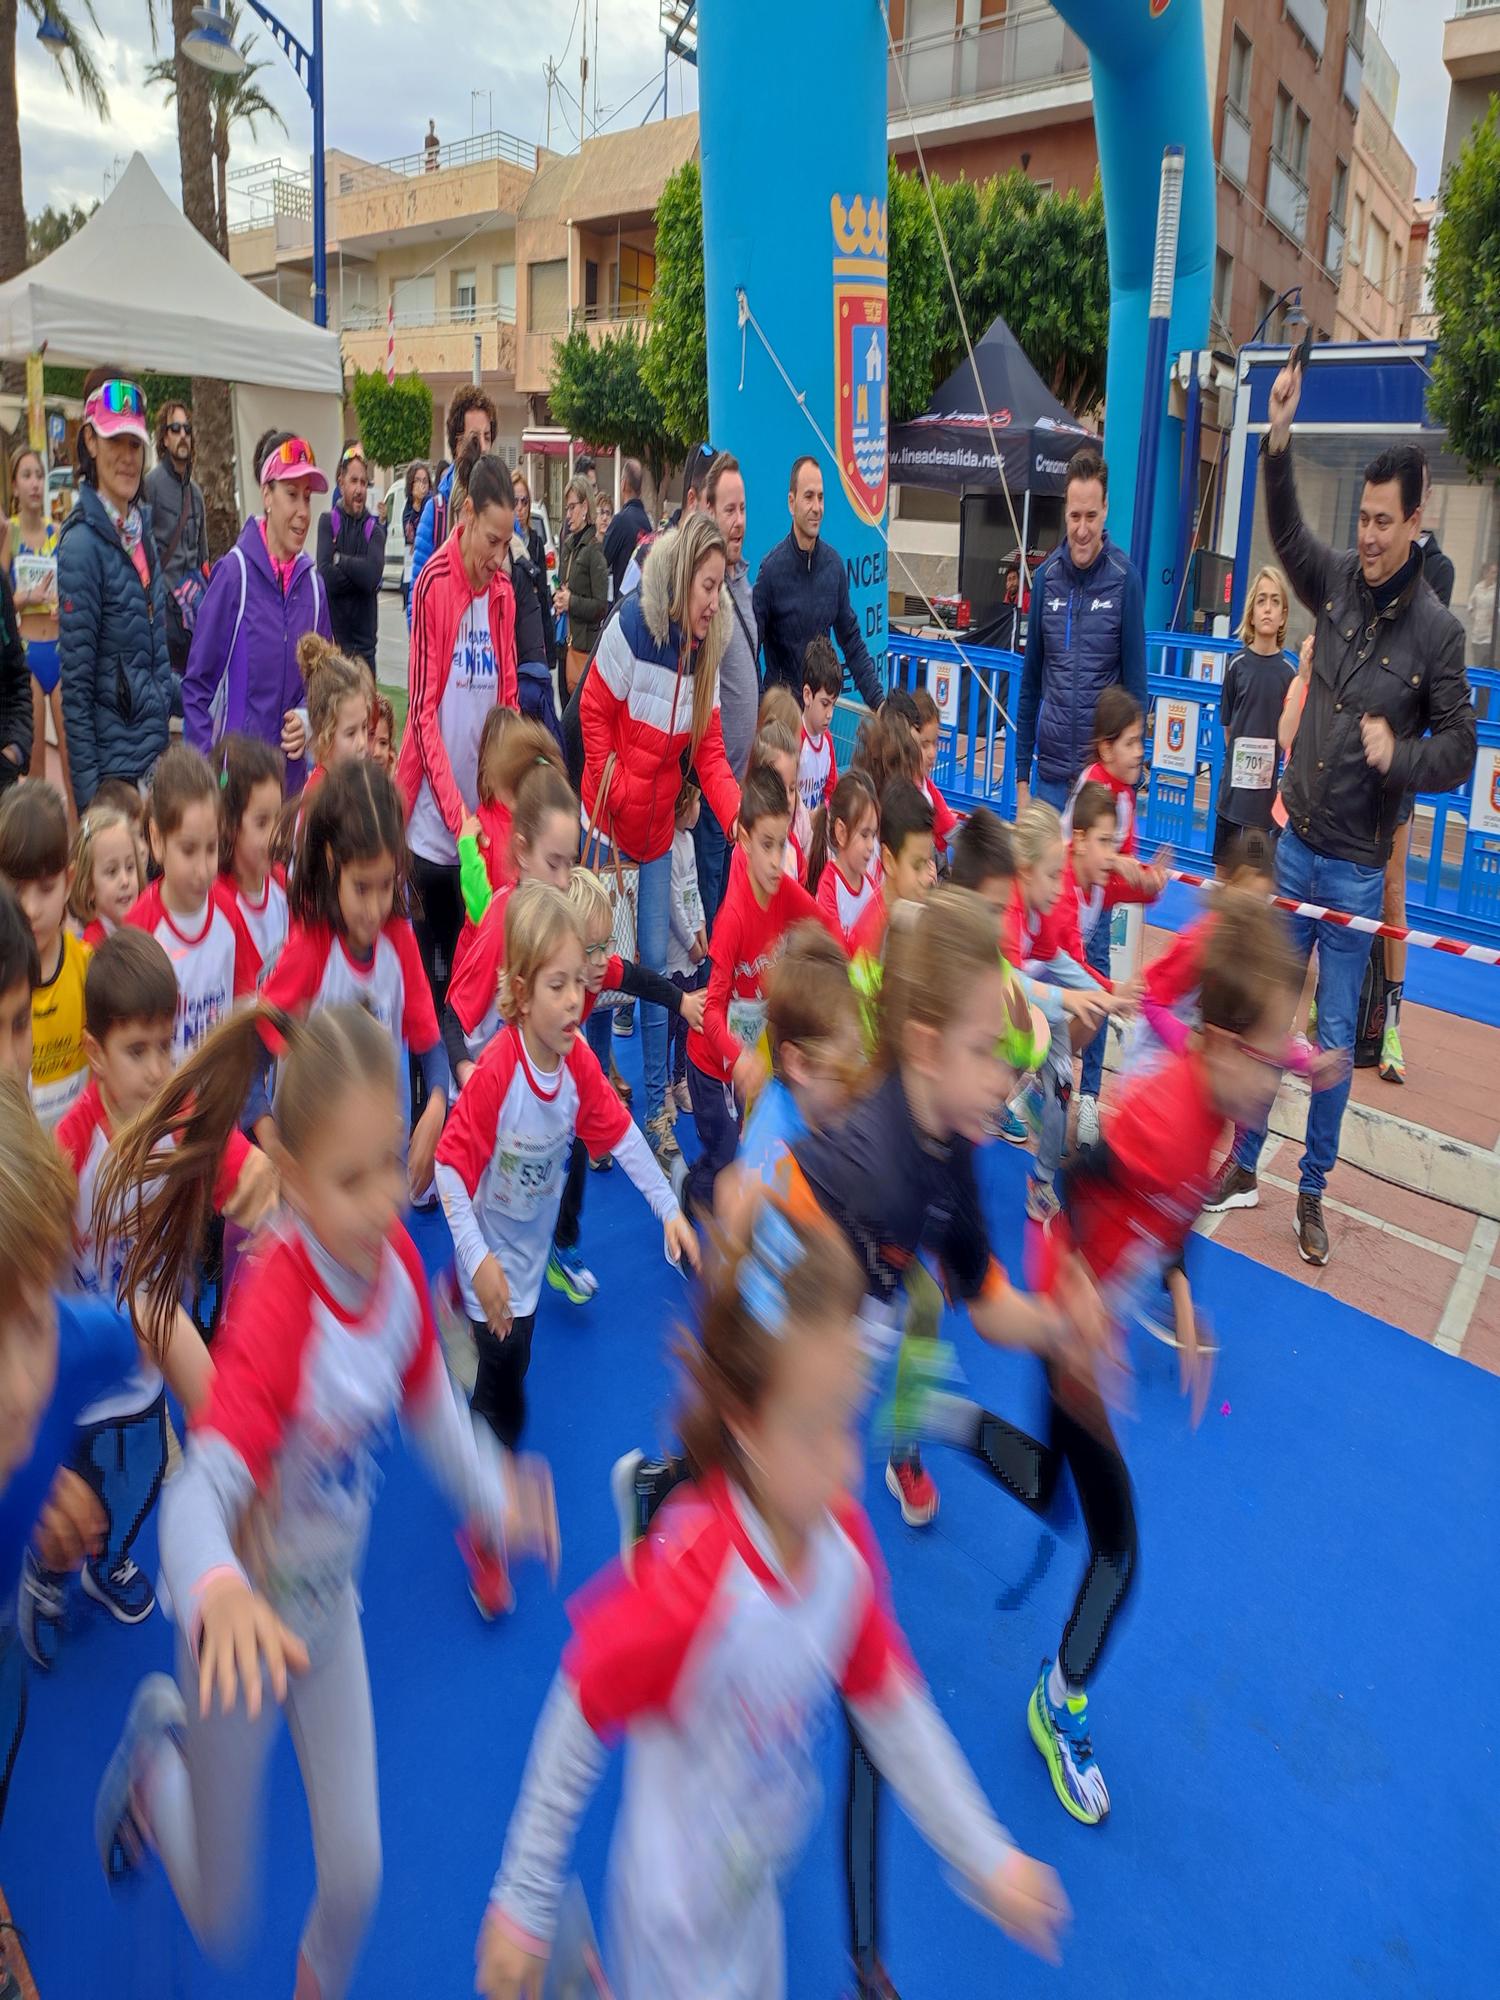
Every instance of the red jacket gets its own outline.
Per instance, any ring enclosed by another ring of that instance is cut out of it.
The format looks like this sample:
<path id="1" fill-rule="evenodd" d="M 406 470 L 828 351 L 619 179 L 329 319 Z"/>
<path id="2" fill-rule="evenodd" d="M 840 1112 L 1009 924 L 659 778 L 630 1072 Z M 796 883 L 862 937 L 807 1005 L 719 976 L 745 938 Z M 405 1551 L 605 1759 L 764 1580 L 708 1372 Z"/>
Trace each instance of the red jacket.
<path id="1" fill-rule="evenodd" d="M 700 786 L 716 819 L 727 832 L 738 817 L 739 790 L 725 755 L 716 680 L 734 616 L 727 590 L 721 595 L 718 614 L 695 654 L 669 616 L 670 575 L 677 531 L 658 535 L 647 555 L 640 591 L 626 598 L 618 615 L 604 629 L 579 702 L 585 762 L 581 796 L 587 816 L 593 817 L 606 762 L 612 753 L 616 759 L 600 830 L 617 841 L 627 858 L 645 864 L 669 852 L 675 827 L 675 805 L 681 786 L 680 760 L 691 741 L 695 678 L 701 674 L 714 676 L 715 692 L 710 720 L 693 759 Z"/>
<path id="2" fill-rule="evenodd" d="M 1032 961 L 1047 962 L 1062 952 L 1068 954 L 1103 990 L 1112 991 L 1112 982 L 1089 964 L 1079 930 L 1077 887 L 1073 872 L 1071 855 L 1066 856 L 1061 890 L 1051 910 L 1039 916 L 1027 912 L 1019 880 L 1014 885 L 1010 907 L 1003 922 L 1001 952 L 1009 964 L 1021 970 Z"/>
<path id="3" fill-rule="evenodd" d="M 453 773 L 439 723 L 439 708 L 448 681 L 460 625 L 474 598 L 464 569 L 458 534 L 450 535 L 423 567 L 413 594 L 409 670 L 410 708 L 396 767 L 396 782 L 410 817 L 426 777 L 446 825 L 456 840 L 467 810 Z M 489 585 L 489 622 L 497 669 L 497 706 L 518 707 L 514 593 L 509 577 L 497 570 Z"/>

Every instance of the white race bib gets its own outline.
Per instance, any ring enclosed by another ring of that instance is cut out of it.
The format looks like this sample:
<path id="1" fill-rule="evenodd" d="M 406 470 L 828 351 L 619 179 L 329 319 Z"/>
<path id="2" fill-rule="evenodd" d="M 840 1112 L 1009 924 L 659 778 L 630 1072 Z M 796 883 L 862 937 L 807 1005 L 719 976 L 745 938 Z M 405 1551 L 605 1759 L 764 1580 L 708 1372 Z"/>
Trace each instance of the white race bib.
<path id="1" fill-rule="evenodd" d="M 570 1132 L 540 1140 L 523 1134 L 507 1133 L 500 1140 L 490 1168 L 489 1198 L 495 1206 L 517 1221 L 530 1220 L 551 1196 L 564 1157 L 571 1142 Z"/>
<path id="2" fill-rule="evenodd" d="M 729 1032 L 744 1050 L 752 1050 L 757 1047 L 766 1024 L 769 1004 L 762 998 L 731 998 L 728 1003 L 726 1013 Z"/>
<path id="3" fill-rule="evenodd" d="M 1276 739 L 1241 737 L 1234 742 L 1231 775 L 1231 788 L 1237 790 L 1270 790 L 1274 786 L 1277 755 Z"/>

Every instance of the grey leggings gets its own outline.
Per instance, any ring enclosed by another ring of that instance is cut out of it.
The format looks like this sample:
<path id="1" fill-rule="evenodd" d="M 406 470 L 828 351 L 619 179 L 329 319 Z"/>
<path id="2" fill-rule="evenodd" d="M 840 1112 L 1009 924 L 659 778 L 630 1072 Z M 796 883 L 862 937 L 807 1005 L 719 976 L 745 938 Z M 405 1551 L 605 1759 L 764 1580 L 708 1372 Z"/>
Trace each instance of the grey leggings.
<path id="1" fill-rule="evenodd" d="M 290 1677 L 285 1707 L 310 1811 L 318 1887 L 300 1945 L 324 2000 L 344 2000 L 379 1894 L 382 1867 L 372 1707 L 357 1601 L 352 1584 L 332 1614 L 306 1675 Z M 151 1833 L 184 1915 L 206 1952 L 221 1956 L 241 1939 L 253 1909 L 259 1844 L 259 1807 L 266 1763 L 279 1723 L 279 1711 L 268 1687 L 259 1719 L 248 1721 L 241 1699 L 229 1715 L 198 1716 L 198 1668 L 179 1634 L 178 1677 L 188 1714 L 184 1747 L 166 1743 L 149 1778 L 146 1803 Z"/>

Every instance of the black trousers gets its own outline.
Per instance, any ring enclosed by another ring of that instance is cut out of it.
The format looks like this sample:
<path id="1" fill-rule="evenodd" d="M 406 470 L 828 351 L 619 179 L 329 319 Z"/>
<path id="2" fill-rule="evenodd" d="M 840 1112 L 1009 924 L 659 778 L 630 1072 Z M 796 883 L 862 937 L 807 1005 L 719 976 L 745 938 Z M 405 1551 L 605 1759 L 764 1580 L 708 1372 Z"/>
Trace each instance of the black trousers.
<path id="1" fill-rule="evenodd" d="M 1000 1485 L 1031 1511 L 1042 1516 L 1050 1510 L 1063 1467 L 1071 1473 L 1089 1542 L 1088 1562 L 1058 1649 L 1061 1672 L 1071 1686 L 1083 1688 L 1096 1671 L 1113 1626 L 1133 1587 L 1138 1566 L 1138 1539 L 1132 1485 L 1102 1403 L 1091 1393 L 1086 1407 L 1078 1407 L 1066 1386 L 1049 1370 L 1048 1438 L 1045 1445 L 988 1411 L 980 1413 L 973 1449 Z"/>
<path id="2" fill-rule="evenodd" d="M 414 853 L 411 858 L 411 880 L 417 896 L 412 915 L 413 928 L 432 991 L 436 1010 L 441 1020 L 451 974 L 454 950 L 465 919 L 458 864 L 436 863 Z"/>
<path id="3" fill-rule="evenodd" d="M 705 1218 L 713 1215 L 714 1191 L 718 1175 L 733 1162 L 740 1138 L 740 1116 L 731 1086 L 689 1062 L 687 1067 L 690 1098 L 701 1150 L 689 1168 L 687 1186 L 693 1209 Z"/>
<path id="4" fill-rule="evenodd" d="M 516 1317 L 509 1333 L 502 1341 L 485 1322 L 470 1320 L 478 1358 L 478 1369 L 470 1406 L 475 1414 L 483 1418 L 505 1448 L 515 1450 L 525 1423 L 527 1406 L 524 1383 L 530 1364 L 535 1312 Z"/>

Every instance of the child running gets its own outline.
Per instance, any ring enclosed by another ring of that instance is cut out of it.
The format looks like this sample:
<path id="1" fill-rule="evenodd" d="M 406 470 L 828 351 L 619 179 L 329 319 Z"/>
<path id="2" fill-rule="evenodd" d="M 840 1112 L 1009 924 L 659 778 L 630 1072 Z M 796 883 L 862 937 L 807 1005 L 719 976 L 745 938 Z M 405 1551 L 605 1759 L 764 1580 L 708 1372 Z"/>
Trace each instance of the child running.
<path id="1" fill-rule="evenodd" d="M 53 1129 L 84 1088 L 88 1073 L 84 1042 L 84 986 L 89 950 L 65 925 L 71 882 L 66 808 L 60 793 L 44 781 L 32 780 L 13 788 L 0 805 L 0 878 L 10 885 L 30 928 L 40 969 L 31 994 L 31 1090 L 37 1116 L 46 1128 Z"/>
<path id="2" fill-rule="evenodd" d="M 180 1065 L 240 998 L 255 995 L 260 970 L 259 955 L 236 902 L 215 892 L 219 865 L 219 786 L 208 763 L 198 752 L 181 743 L 170 746 L 155 767 L 148 810 L 148 829 L 153 858 L 162 872 L 129 911 L 127 922 L 154 937 L 167 953 L 177 982 L 178 997 L 173 1039 L 173 1062 Z"/>
<path id="3" fill-rule="evenodd" d="M 749 769 L 761 764 L 771 767 L 781 779 L 786 791 L 789 822 L 787 841 L 787 872 L 805 887 L 812 834 L 812 820 L 798 790 L 798 734 L 777 719 L 762 723 L 752 746 Z"/>
<path id="4" fill-rule="evenodd" d="M 341 2000 L 348 1991 L 379 1888 L 381 1864 L 375 1742 L 357 1590 L 382 1435 L 397 1414 L 456 1513 L 487 1546 L 556 1552 L 556 1523 L 545 1470 L 506 1465 L 492 1445 L 483 1451 L 447 1380 L 419 1255 L 401 1225 L 403 1117 L 388 1032 L 363 1006 L 331 1005 L 304 1024 L 262 1002 L 221 1026 L 112 1149 L 98 1190 L 102 1233 L 130 1238 L 125 1284 L 152 1336 L 190 1272 L 212 1172 L 234 1128 L 268 1028 L 286 1043 L 272 1138 L 289 1215 L 280 1236 L 241 1272 L 215 1352 L 217 1372 L 206 1408 L 190 1429 L 182 1473 L 167 1484 L 161 1502 L 160 1555 L 178 1626 L 177 1680 L 155 1673 L 140 1684 L 96 1800 L 95 1835 L 107 1876 L 117 1882 L 155 1852 L 201 1945 L 218 1957 L 236 1941 L 248 1914 L 264 1776 L 282 1704 L 288 1712 L 312 1821 L 318 1887 L 300 1946 L 295 1990 L 313 2000 Z M 313 800 L 311 823 L 337 785 L 336 773 Z"/>
<path id="5" fill-rule="evenodd" d="M 854 935 L 868 906 L 879 894 L 872 866 L 879 843 L 880 816 L 876 799 L 865 772 L 852 768 L 836 783 L 826 802 L 814 811 L 812 842 L 809 858 L 808 885 L 823 912 L 837 930 L 847 952 L 852 953 Z"/>
<path id="6" fill-rule="evenodd" d="M 839 777 L 831 724 L 835 707 L 843 682 L 843 666 L 831 641 L 825 633 L 809 641 L 804 656 L 801 727 L 797 787 L 805 810 L 810 816 L 831 802 Z"/>
<path id="7" fill-rule="evenodd" d="M 94 805 L 82 816 L 75 831 L 70 859 L 71 883 L 67 908 L 77 924 L 83 943 L 93 951 L 124 922 L 141 889 L 134 835 L 129 821 L 120 809 Z"/>
<path id="8" fill-rule="evenodd" d="M 768 1196 L 711 1287 L 698 1340 L 685 1347 L 686 1388 L 680 1428 L 695 1482 L 674 1496 L 627 1576 L 617 1571 L 574 1602 L 574 1634 L 539 1725 L 480 1940 L 477 1990 L 495 2000 L 539 1993 L 576 1829 L 618 1734 L 627 1738 L 625 1785 L 608 1874 L 610 1977 L 619 2000 L 770 2000 L 786 1986 L 779 1880 L 796 1865 L 817 1811 L 816 1733 L 837 1692 L 916 1823 L 982 1907 L 1017 1940 L 1053 1959 L 1068 1907 L 1053 1871 L 1019 1853 L 999 1827 L 917 1673 L 895 1622 L 872 1530 L 847 1489 L 857 1476 L 862 1370 L 854 1319 L 863 1285 L 857 1262 L 826 1221 L 795 1222 Z"/>
<path id="9" fill-rule="evenodd" d="M 415 1200 L 427 1191 L 452 1083 L 429 987 L 406 910 L 406 849 L 401 805 L 392 780 L 362 758 L 337 767 L 319 786 L 306 813 L 296 869 L 289 893 L 290 926 L 286 947 L 262 994 L 268 1005 L 300 1017 L 331 1005 L 352 1004 L 367 1007 L 387 1034 L 399 1074 L 403 1105 L 409 1117 L 409 1056 L 414 1058 L 426 1090 L 426 1102 L 411 1132 L 408 1165 L 410 1193 Z M 275 1136 L 264 1074 L 251 1099 L 249 1120 L 263 1146 Z M 268 1049 L 262 1070 L 277 1051 Z"/>
<path id="10" fill-rule="evenodd" d="M 851 934 L 851 951 L 857 969 L 861 960 L 879 962 L 892 910 L 902 901 L 925 902 L 936 881 L 931 804 L 914 780 L 895 777 L 880 795 L 879 868 L 879 894 L 870 898 Z"/>
<path id="11" fill-rule="evenodd" d="M 129 927 L 106 940 L 90 961 L 85 986 L 85 1039 L 91 1074 L 85 1090 L 59 1124 L 56 1137 L 78 1183 L 70 1291 L 118 1305 L 128 1246 L 98 1237 L 95 1212 L 98 1179 L 116 1133 L 144 1111 L 171 1074 L 177 990 L 170 962 L 157 941 Z M 73 1466 L 98 1496 L 106 1523 L 98 1550 L 80 1572 L 83 1592 L 125 1625 L 141 1623 L 156 1603 L 150 1579 L 133 1561 L 131 1550 L 155 1505 L 167 1464 L 165 1391 L 162 1372 L 142 1356 L 130 1374 L 107 1395 L 79 1412 Z M 275 1173 L 265 1155 L 236 1132 L 229 1138 L 213 1181 L 213 1208 L 251 1229 L 263 1218 L 276 1196 Z M 47 1670 L 55 1663 L 63 1631 L 66 1577 L 29 1559 L 23 1580 L 22 1635 L 33 1662 Z"/>
<path id="12" fill-rule="evenodd" d="M 255 944 L 259 959 L 258 984 L 262 986 L 277 964 L 288 934 L 289 916 L 284 870 L 272 864 L 272 848 L 283 805 L 284 759 L 278 750 L 257 738 L 231 732 L 214 749 L 213 766 L 219 782 L 219 874 L 216 893 L 221 905 L 233 904 Z"/>

